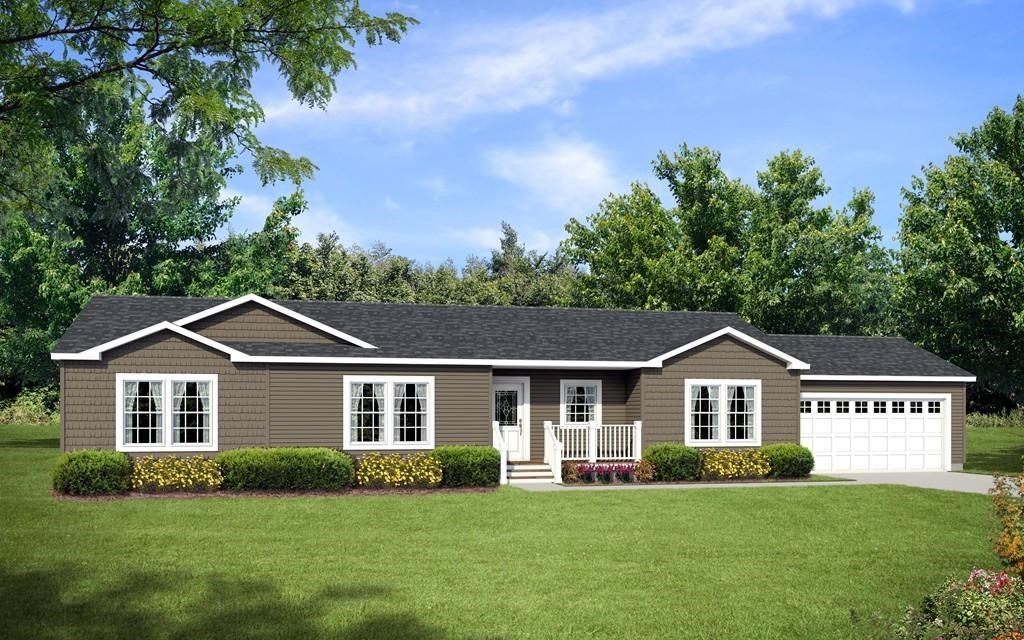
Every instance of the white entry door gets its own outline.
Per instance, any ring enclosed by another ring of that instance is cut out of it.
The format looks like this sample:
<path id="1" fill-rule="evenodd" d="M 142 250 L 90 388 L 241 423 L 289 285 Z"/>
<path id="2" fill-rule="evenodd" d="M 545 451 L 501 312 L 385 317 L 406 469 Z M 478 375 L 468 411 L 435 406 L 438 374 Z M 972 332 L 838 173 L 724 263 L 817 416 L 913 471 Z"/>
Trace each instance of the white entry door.
<path id="1" fill-rule="evenodd" d="M 518 461 L 529 460 L 529 454 L 528 379 L 495 378 L 492 387 L 492 415 L 504 433 L 509 459 Z"/>
<path id="2" fill-rule="evenodd" d="M 816 472 L 917 471 L 949 471 L 950 441 L 950 399 L 948 395 L 906 394 L 843 394 L 803 393 L 801 405 L 801 443 L 814 453 Z"/>

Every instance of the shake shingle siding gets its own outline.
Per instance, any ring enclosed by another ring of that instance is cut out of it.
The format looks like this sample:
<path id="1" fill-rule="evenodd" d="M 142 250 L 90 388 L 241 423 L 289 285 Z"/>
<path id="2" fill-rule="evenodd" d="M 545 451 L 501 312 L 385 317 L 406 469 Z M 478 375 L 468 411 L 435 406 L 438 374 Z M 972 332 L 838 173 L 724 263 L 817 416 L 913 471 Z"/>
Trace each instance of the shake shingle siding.
<path id="1" fill-rule="evenodd" d="M 949 393 L 951 397 L 951 462 L 955 465 L 965 463 L 965 450 L 964 446 L 966 403 L 966 385 L 962 383 L 910 383 L 894 382 L 878 383 L 852 382 L 828 382 L 802 381 L 802 388 L 804 392 L 847 393 L 929 393 L 942 394 Z"/>
<path id="2" fill-rule="evenodd" d="M 267 391 L 267 378 L 264 365 L 233 364 L 223 354 L 165 331 L 157 333 L 112 351 L 101 361 L 69 361 L 62 364 L 64 437 L 61 446 L 66 450 L 89 448 L 114 449 L 116 433 L 116 373 L 173 373 L 218 374 L 218 443 L 220 449 L 267 444 L 267 418 L 264 401 Z"/>
<path id="3" fill-rule="evenodd" d="M 727 338 L 710 343 L 670 361 L 661 369 L 643 369 L 642 378 L 643 446 L 664 442 L 684 442 L 685 404 L 685 379 L 690 378 L 737 379 L 761 379 L 762 444 L 799 441 L 799 402 L 800 386 L 799 371 L 789 371 L 784 364 L 732 339 Z"/>
<path id="4" fill-rule="evenodd" d="M 344 375 L 433 376 L 435 401 L 435 445 L 459 444 L 492 445 L 490 406 L 491 371 L 489 367 L 427 367 L 371 366 L 345 367 L 326 365 L 274 365 L 270 370 L 270 443 L 276 445 L 327 446 L 341 448 L 343 444 Z"/>
<path id="5" fill-rule="evenodd" d="M 188 329 L 217 341 L 236 341 L 257 342 L 331 344 L 341 342 L 341 340 L 325 334 L 309 326 L 250 302 L 187 325 Z"/>

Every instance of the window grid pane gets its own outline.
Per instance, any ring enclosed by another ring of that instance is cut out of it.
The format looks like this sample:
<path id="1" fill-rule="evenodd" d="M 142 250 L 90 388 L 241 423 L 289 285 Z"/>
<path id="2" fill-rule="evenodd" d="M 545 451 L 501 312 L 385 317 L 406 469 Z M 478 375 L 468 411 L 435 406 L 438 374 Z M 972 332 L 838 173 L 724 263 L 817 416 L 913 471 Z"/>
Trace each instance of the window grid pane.
<path id="1" fill-rule="evenodd" d="M 894 414 L 901 414 L 905 413 L 905 405 L 904 401 L 893 401 L 891 404 L 891 412 Z"/>
<path id="2" fill-rule="evenodd" d="M 886 401 L 873 401 L 873 413 L 878 414 L 882 414 L 886 413 Z"/>
<path id="3" fill-rule="evenodd" d="M 365 383 L 355 382 L 350 385 L 351 399 L 351 440 L 355 443 L 383 443 L 386 408 L 384 383 Z"/>
<path id="4" fill-rule="evenodd" d="M 850 411 L 849 401 L 836 401 L 836 413 L 843 414 L 848 414 Z"/>
<path id="5" fill-rule="evenodd" d="M 817 413 L 831 413 L 831 401 L 817 401 Z"/>
<path id="6" fill-rule="evenodd" d="M 910 401 L 910 413 L 914 414 L 918 414 L 923 413 L 923 401 Z"/>
<path id="7" fill-rule="evenodd" d="M 172 422 L 172 444 L 210 444 L 211 433 L 210 428 L 210 382 L 186 381 L 175 381 L 173 385 Z"/>
<path id="8" fill-rule="evenodd" d="M 727 393 L 728 404 L 727 413 L 728 428 L 727 433 L 727 440 L 752 440 L 754 436 L 754 395 L 755 391 L 753 386 L 727 386 Z"/>
<path id="9" fill-rule="evenodd" d="M 719 410 L 719 385 L 692 385 L 691 390 L 691 439 L 695 441 L 704 440 L 718 440 Z"/>
<path id="10" fill-rule="evenodd" d="M 941 407 L 940 401 L 928 401 L 928 414 L 937 414 L 941 411 L 940 407 Z"/>
<path id="11" fill-rule="evenodd" d="M 124 441 L 125 445 L 150 444 L 163 444 L 163 387 L 161 381 L 133 381 L 124 383 Z"/>
<path id="12" fill-rule="evenodd" d="M 868 401 L 855 401 L 855 413 L 868 413 Z"/>
<path id="13" fill-rule="evenodd" d="M 565 423 L 570 424 L 590 423 L 596 420 L 597 385 L 579 385 L 571 384 L 564 387 L 565 413 Z"/>
<path id="14" fill-rule="evenodd" d="M 427 383 L 413 383 L 395 382 L 394 387 L 394 442 L 399 443 L 421 443 L 427 441 L 427 418 L 428 414 L 427 399 Z"/>
<path id="15" fill-rule="evenodd" d="M 812 413 L 812 402 L 808 400 L 800 400 L 800 413 Z"/>

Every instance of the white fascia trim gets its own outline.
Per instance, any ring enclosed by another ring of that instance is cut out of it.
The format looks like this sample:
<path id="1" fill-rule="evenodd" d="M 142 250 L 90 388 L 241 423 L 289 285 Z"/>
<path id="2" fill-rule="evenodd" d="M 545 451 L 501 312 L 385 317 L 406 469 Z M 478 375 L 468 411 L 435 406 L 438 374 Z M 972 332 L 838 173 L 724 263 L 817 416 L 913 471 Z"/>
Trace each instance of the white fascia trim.
<path id="1" fill-rule="evenodd" d="M 648 361 L 600 361 L 524 360 L 433 358 L 383 358 L 361 357 L 328 357 L 258 356 L 242 354 L 231 359 L 236 362 L 307 364 L 347 364 L 416 365 L 441 365 L 490 366 L 496 368 L 575 369 L 633 369 L 652 366 Z"/>
<path id="2" fill-rule="evenodd" d="M 883 376 L 861 375 L 817 375 L 801 374 L 801 380 L 808 381 L 844 381 L 855 382 L 859 381 L 874 382 L 906 382 L 955 383 L 971 383 L 976 382 L 976 376 Z"/>
<path id="3" fill-rule="evenodd" d="M 371 344 L 283 306 L 255 294 L 248 294 L 175 321 L 177 325 L 184 326 L 249 302 L 258 304 L 328 334 L 360 347 L 370 349 L 378 348 Z"/>
<path id="4" fill-rule="evenodd" d="M 646 366 L 652 366 L 661 367 L 666 360 L 710 342 L 725 336 L 731 337 L 772 356 L 786 362 L 788 370 L 810 370 L 810 365 L 765 343 L 750 336 L 732 327 L 725 327 L 650 360 Z"/>
<path id="5" fill-rule="evenodd" d="M 209 338 L 196 333 L 170 322 L 164 321 L 108 342 L 78 353 L 51 353 L 51 360 L 84 360 L 97 361 L 102 359 L 103 353 L 109 350 L 135 341 L 161 331 L 167 330 L 221 352 L 230 356 L 232 361 L 245 354 Z"/>

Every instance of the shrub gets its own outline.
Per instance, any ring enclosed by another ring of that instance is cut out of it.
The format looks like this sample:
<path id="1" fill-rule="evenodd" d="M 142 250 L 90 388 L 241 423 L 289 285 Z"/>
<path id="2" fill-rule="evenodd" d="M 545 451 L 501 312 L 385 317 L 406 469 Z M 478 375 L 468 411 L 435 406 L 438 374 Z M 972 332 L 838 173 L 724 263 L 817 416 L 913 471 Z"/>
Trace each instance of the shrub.
<path id="1" fill-rule="evenodd" d="M 701 465 L 701 453 L 696 449 L 673 443 L 653 445 L 644 450 L 642 458 L 652 464 L 654 468 L 654 480 L 661 481 L 675 481 L 696 480 L 699 476 Z"/>
<path id="2" fill-rule="evenodd" d="M 327 448 L 241 448 L 220 453 L 215 457 L 223 477 L 222 487 L 242 491 L 253 490 L 340 490 L 350 485 L 353 477 L 353 465 L 350 457 L 336 450 Z"/>
<path id="3" fill-rule="evenodd" d="M 654 481 L 655 471 L 655 467 L 648 459 L 642 459 L 637 464 L 634 470 L 634 477 L 637 482 L 646 483 Z"/>
<path id="4" fill-rule="evenodd" d="M 767 458 L 757 450 L 703 450 L 702 455 L 701 479 L 741 479 L 762 478 L 767 476 L 770 470 L 769 462 Z"/>
<path id="5" fill-rule="evenodd" d="M 55 421 L 60 417 L 57 408 L 59 397 L 59 390 L 55 387 L 48 386 L 24 390 L 12 401 L 0 402 L 0 423 L 45 424 Z"/>
<path id="6" fill-rule="evenodd" d="M 496 448 L 483 446 L 444 446 L 435 449 L 429 454 L 440 462 L 442 473 L 441 485 L 449 487 L 484 486 L 498 485 L 500 478 L 500 455 Z"/>
<path id="7" fill-rule="evenodd" d="M 809 449 L 798 444 L 790 443 L 763 446 L 759 450 L 762 455 L 767 458 L 770 466 L 769 477 L 784 478 L 793 478 L 806 477 L 812 472 L 814 465 L 813 454 Z"/>
<path id="8" fill-rule="evenodd" d="M 990 414 L 974 413 L 968 414 L 966 418 L 966 426 L 969 428 L 1024 428 L 1024 407 L 1019 407 L 1007 412 Z"/>
<path id="9" fill-rule="evenodd" d="M 565 484 L 579 483 L 581 480 L 578 463 L 573 461 L 566 461 L 562 463 L 562 482 Z"/>
<path id="10" fill-rule="evenodd" d="M 357 484 L 364 487 L 381 488 L 391 487 L 404 488 L 421 488 L 436 487 L 441 483 L 443 475 L 442 467 L 438 459 L 428 454 L 418 453 L 409 455 L 370 453 L 359 459 L 356 472 Z"/>
<path id="11" fill-rule="evenodd" d="M 900 621 L 881 631 L 878 637 L 893 637 L 917 640 L 940 638 L 947 640 L 988 640 L 994 638 L 1013 638 L 1014 634 L 1024 631 L 1024 582 L 1007 574 L 974 569 L 966 581 L 952 580 L 933 593 L 925 597 L 919 607 L 909 609 Z"/>
<path id="12" fill-rule="evenodd" d="M 1024 474 L 1014 477 L 1009 477 L 998 475 L 994 476 L 994 484 L 990 492 L 993 502 L 993 507 L 1001 528 L 994 541 L 994 550 L 1007 570 L 1024 578 Z"/>
<path id="13" fill-rule="evenodd" d="M 131 468 L 131 460 L 125 453 L 113 451 L 80 450 L 63 454 L 58 461 L 53 480 L 53 489 L 59 493 L 83 496 L 124 493 L 128 491 Z"/>
<path id="14" fill-rule="evenodd" d="M 220 488 L 223 478 L 219 464 L 215 460 L 199 455 L 183 458 L 171 455 L 162 457 L 148 456 L 137 458 L 133 461 L 130 479 L 132 489 L 151 492 L 168 491 L 210 491 Z"/>

